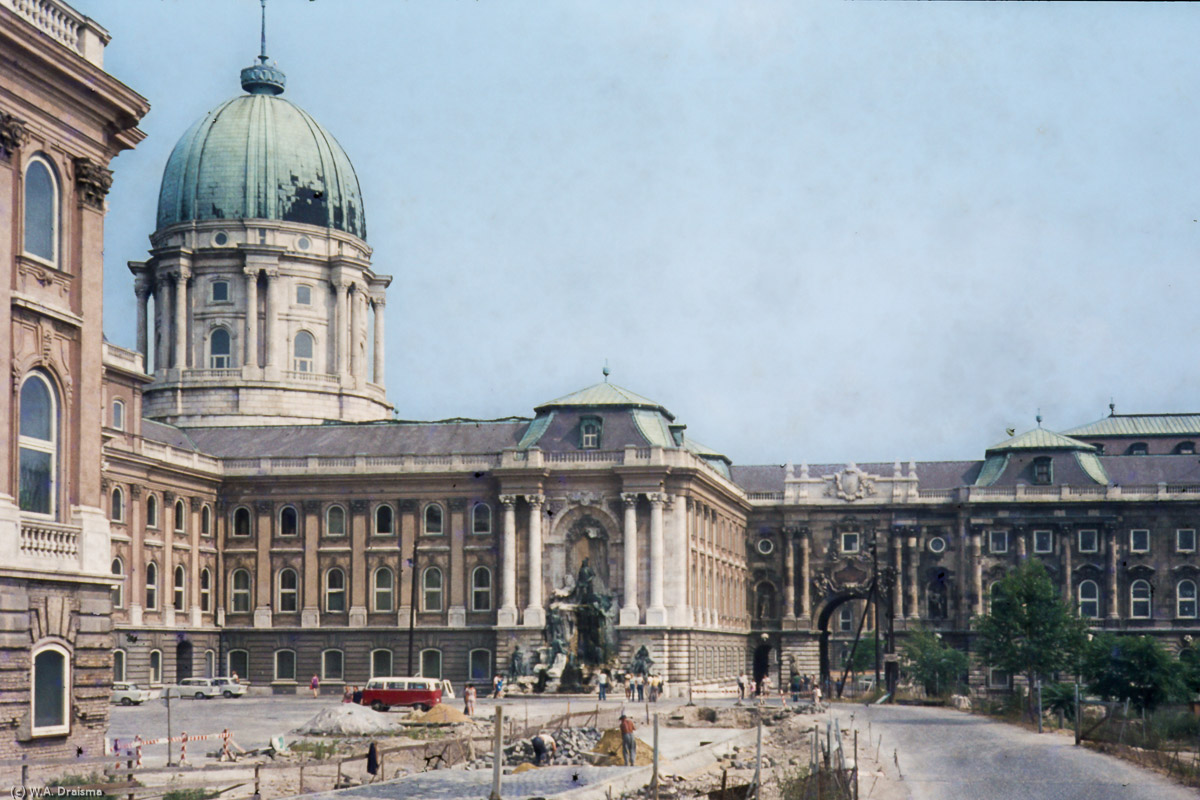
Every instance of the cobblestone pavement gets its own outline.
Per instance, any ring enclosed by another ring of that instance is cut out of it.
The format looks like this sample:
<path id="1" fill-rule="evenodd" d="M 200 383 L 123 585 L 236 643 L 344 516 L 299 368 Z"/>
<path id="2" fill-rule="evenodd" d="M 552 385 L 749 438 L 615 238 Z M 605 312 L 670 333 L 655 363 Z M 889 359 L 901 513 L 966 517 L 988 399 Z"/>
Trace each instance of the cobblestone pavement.
<path id="1" fill-rule="evenodd" d="M 1029 798 L 1035 800 L 1196 800 L 1194 792 L 1135 765 L 1073 745 L 1072 736 L 1035 732 L 982 717 L 940 708 L 837 705 L 831 711 L 845 720 L 853 713 L 856 727 L 865 730 L 869 721 L 876 744 L 882 734 L 881 761 L 897 763 L 905 785 L 914 800 L 1010 800 Z"/>
<path id="2" fill-rule="evenodd" d="M 307 796 L 316 800 L 347 800 L 352 797 L 367 800 L 465 800 L 486 799 L 490 793 L 493 773 L 489 770 L 442 770 L 417 775 L 391 782 L 372 784 L 335 792 L 326 792 Z M 502 796 L 508 798 L 549 797 L 621 776 L 635 768 L 616 767 L 562 766 L 537 769 L 518 774 L 502 776 Z"/>

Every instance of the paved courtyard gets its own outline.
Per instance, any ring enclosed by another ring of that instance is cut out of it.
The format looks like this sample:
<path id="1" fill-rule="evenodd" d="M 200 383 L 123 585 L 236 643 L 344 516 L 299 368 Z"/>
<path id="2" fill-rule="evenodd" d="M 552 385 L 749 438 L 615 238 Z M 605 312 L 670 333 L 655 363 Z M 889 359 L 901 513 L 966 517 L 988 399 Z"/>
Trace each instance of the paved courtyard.
<path id="1" fill-rule="evenodd" d="M 362 786 L 352 789 L 314 794 L 311 798 L 368 798 L 372 800 L 469 800 L 489 797 L 493 777 L 490 770 L 443 770 L 418 775 L 397 781 Z M 511 798 L 548 797 L 602 782 L 631 772 L 636 768 L 577 766 L 559 766 L 532 770 L 519 774 L 502 776 L 502 796 Z"/>

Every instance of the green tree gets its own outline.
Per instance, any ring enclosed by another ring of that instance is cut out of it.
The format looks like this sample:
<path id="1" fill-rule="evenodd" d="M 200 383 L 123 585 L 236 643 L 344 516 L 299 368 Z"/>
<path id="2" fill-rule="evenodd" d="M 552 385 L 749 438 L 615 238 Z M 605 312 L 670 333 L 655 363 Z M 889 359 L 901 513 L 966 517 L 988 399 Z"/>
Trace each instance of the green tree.
<path id="1" fill-rule="evenodd" d="M 927 629 L 921 628 L 910 634 L 900 645 L 900 651 L 909 674 L 915 682 L 922 686 L 928 696 L 943 696 L 952 692 L 958 684 L 961 674 L 967 671 L 968 663 L 967 655 L 954 647 L 945 644 L 937 634 Z"/>
<path id="2" fill-rule="evenodd" d="M 1024 674 L 1032 688 L 1039 676 L 1046 676 L 1075 666 L 1086 642 L 1086 626 L 1063 601 L 1043 565 L 1033 559 L 1012 571 L 993 588 L 990 612 L 976 620 L 980 654 L 987 664 L 1013 674 Z M 1032 719 L 1034 693 L 1030 691 L 1027 709 Z"/>
<path id="3" fill-rule="evenodd" d="M 1149 711 L 1171 699 L 1182 696 L 1185 690 L 1183 668 L 1158 641 L 1148 636 L 1101 634 L 1088 645 L 1083 663 L 1083 675 L 1091 692 L 1112 700 L 1128 700 L 1136 709 Z"/>
<path id="4" fill-rule="evenodd" d="M 1179 657 L 1182 679 L 1186 688 L 1192 695 L 1200 694 L 1200 647 L 1193 644 L 1186 647 L 1180 652 Z"/>

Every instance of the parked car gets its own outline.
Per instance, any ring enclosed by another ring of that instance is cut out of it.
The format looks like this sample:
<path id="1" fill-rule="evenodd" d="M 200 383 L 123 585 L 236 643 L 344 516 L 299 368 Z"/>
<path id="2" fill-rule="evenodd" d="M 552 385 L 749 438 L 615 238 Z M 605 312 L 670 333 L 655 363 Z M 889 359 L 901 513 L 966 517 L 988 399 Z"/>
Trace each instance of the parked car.
<path id="1" fill-rule="evenodd" d="M 431 708 L 442 701 L 443 697 L 454 698 L 453 688 L 448 680 L 425 678 L 399 677 L 381 677 L 370 679 L 362 693 L 361 704 L 368 706 L 377 711 L 386 711 L 395 706 L 412 707 L 423 711 Z"/>
<path id="2" fill-rule="evenodd" d="M 153 699 L 161 695 L 161 691 L 142 688 L 135 684 L 124 682 L 114 682 L 109 703 L 125 705 L 139 705 L 147 700 Z"/>
<path id="3" fill-rule="evenodd" d="M 179 681 L 176 685 L 169 687 L 172 697 L 193 697 L 197 699 L 209 699 L 221 695 L 221 688 L 214 683 L 214 679 L 204 678 L 188 678 Z"/>
<path id="4" fill-rule="evenodd" d="M 247 693 L 247 686 L 228 677 L 217 677 L 211 679 L 216 687 L 220 689 L 221 695 L 225 698 L 241 697 Z"/>

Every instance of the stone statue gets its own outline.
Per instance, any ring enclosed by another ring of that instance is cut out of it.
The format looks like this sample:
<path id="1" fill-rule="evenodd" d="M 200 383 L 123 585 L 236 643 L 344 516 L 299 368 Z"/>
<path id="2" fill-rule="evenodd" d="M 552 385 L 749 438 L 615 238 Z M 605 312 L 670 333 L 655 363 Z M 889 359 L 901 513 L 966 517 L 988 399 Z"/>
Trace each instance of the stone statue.
<path id="1" fill-rule="evenodd" d="M 595 591 L 594 583 L 596 574 L 590 565 L 588 558 L 584 558 L 577 575 L 573 595 L 574 602 L 581 604 L 595 604 L 599 599 Z"/>
<path id="2" fill-rule="evenodd" d="M 517 678 L 522 677 L 528 674 L 528 669 L 525 663 L 524 655 L 518 645 L 514 650 L 510 659 L 509 672 L 509 680 L 514 682 Z"/>
<path id="3" fill-rule="evenodd" d="M 628 671 L 634 674 L 645 675 L 649 674 L 651 668 L 654 662 L 646 646 L 642 645 L 636 652 L 632 662 Z"/>

